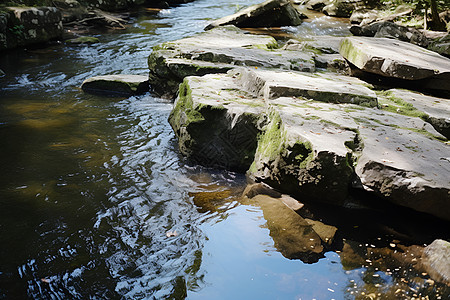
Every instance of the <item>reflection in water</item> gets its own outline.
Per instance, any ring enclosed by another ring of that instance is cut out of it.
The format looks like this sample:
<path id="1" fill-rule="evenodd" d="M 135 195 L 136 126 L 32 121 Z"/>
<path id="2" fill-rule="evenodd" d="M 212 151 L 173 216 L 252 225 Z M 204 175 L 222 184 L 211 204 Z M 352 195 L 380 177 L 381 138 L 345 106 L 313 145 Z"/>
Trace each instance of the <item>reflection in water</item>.
<path id="1" fill-rule="evenodd" d="M 82 93 L 78 87 L 85 78 L 96 75 L 122 73 L 147 74 L 147 58 L 153 45 L 200 32 L 210 19 L 232 13 L 236 8 L 235 2 L 228 0 L 198 0 L 192 3 L 155 14 L 142 13 L 126 31 L 104 33 L 97 35 L 101 43 L 91 46 L 74 46 L 54 45 L 45 49 L 9 52 L 0 57 L 0 68 L 8 74 L 0 79 L 0 167 L 0 261 L 0 299 L 64 299 L 167 298 L 182 299 L 187 295 L 189 299 L 333 299 L 351 298 L 364 292 L 397 296 L 398 283 L 405 298 L 413 296 L 411 278 L 404 284 L 386 269 L 390 267 L 366 265 L 368 247 L 363 245 L 351 268 L 339 252 L 328 252 L 316 264 L 306 264 L 297 260 L 287 260 L 276 249 L 260 206 L 241 203 L 240 195 L 245 181 L 244 176 L 190 165 L 178 153 L 174 136 L 167 120 L 172 104 L 148 95 L 128 98 L 103 98 Z M 288 30 L 302 34 L 345 34 L 346 25 L 333 23 L 325 17 Z M 429 295 L 448 295 L 448 291 L 423 285 Z M 240 1 L 243 6 L 261 1 Z M 426 282 L 423 276 L 414 282 Z M 349 255 L 348 247 L 342 250 Z"/>

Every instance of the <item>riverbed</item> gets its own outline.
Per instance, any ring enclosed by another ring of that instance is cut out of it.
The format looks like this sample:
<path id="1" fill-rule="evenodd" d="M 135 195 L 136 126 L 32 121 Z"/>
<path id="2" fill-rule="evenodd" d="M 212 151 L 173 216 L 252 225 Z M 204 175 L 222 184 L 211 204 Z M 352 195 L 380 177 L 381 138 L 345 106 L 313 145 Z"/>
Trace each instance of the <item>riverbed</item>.
<path id="1" fill-rule="evenodd" d="M 209 20 L 230 14 L 239 8 L 232 0 L 199 0 L 159 12 L 142 10 L 134 14 L 126 30 L 97 32 L 100 43 L 89 46 L 73 46 L 57 43 L 45 48 L 9 51 L 0 57 L 0 67 L 7 75 L 0 79 L 0 167 L 0 299 L 165 299 L 363 299 L 370 294 L 390 300 L 399 297 L 411 298 L 420 294 L 431 299 L 446 299 L 449 289 L 426 281 L 427 277 L 408 270 L 386 271 L 367 263 L 352 265 L 342 259 L 340 250 L 329 250 L 318 262 L 311 264 L 286 258 L 276 249 L 260 207 L 242 202 L 240 196 L 246 184 L 245 175 L 201 167 L 183 158 L 177 148 L 177 142 L 167 119 L 172 108 L 172 102 L 149 94 L 127 98 L 110 98 L 84 94 L 79 87 L 85 78 L 107 74 L 148 74 L 147 61 L 152 46 L 201 32 Z M 435 237 L 444 238 L 445 228 L 435 229 L 440 223 L 430 219 L 412 220 L 394 213 L 359 212 L 345 215 L 346 221 L 327 209 L 311 207 L 317 214 L 343 231 L 339 238 L 363 252 L 369 248 L 384 247 L 400 237 L 409 244 L 428 243 Z M 272 33 L 283 42 L 290 36 L 305 37 L 309 35 L 349 35 L 347 22 L 316 14 L 313 19 L 298 27 L 289 27 Z M 241 7 L 261 1 L 240 1 Z"/>

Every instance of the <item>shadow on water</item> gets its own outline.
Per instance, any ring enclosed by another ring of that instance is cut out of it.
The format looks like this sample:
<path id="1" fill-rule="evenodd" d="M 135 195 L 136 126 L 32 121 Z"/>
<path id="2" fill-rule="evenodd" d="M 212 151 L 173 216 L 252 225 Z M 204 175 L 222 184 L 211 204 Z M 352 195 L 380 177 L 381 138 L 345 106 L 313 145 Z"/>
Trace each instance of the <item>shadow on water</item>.
<path id="1" fill-rule="evenodd" d="M 55 44 L 47 48 L 9 51 L 0 57 L 0 68 L 7 73 L 0 80 L 0 168 L 0 299 L 115 299 L 119 298 L 142 299 L 181 298 L 198 299 L 313 299 L 353 299 L 352 293 L 375 288 L 376 292 L 390 291 L 397 284 L 391 275 L 382 275 L 383 283 L 370 282 L 361 272 L 379 274 L 360 263 L 352 269 L 346 269 L 338 252 L 330 251 L 316 265 L 285 259 L 275 247 L 260 207 L 240 203 L 240 195 L 246 182 L 243 175 L 203 168 L 189 163 L 180 156 L 172 130 L 166 121 L 173 104 L 149 95 L 127 98 L 107 98 L 83 94 L 79 88 L 82 81 L 91 76 L 116 73 L 147 74 L 147 58 L 152 46 L 165 41 L 178 39 L 201 31 L 210 18 L 216 18 L 235 12 L 236 4 L 230 0 L 198 1 L 155 14 L 144 13 L 136 16 L 133 23 L 125 31 L 96 33 L 101 43 L 91 46 L 70 46 Z M 321 20 L 304 24 L 302 28 L 288 28 L 287 32 L 322 32 Z M 326 34 L 340 34 L 341 30 L 334 24 L 335 31 Z M 241 6 L 261 1 L 240 1 Z"/>

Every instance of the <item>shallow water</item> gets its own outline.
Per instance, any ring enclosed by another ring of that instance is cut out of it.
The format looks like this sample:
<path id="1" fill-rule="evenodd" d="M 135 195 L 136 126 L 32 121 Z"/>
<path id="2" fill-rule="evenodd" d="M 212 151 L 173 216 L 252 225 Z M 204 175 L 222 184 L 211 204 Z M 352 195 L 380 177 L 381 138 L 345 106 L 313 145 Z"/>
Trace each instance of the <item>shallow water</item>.
<path id="1" fill-rule="evenodd" d="M 191 164 L 180 156 L 174 135 L 167 121 L 172 104 L 149 94 L 128 99 L 99 97 L 85 94 L 78 88 L 83 80 L 94 75 L 125 73 L 147 74 L 147 59 L 153 45 L 191 35 L 202 30 L 209 18 L 216 18 L 235 12 L 236 4 L 229 0 L 212 1 L 200 0 L 155 14 L 141 12 L 127 30 L 98 33 L 101 43 L 91 46 L 68 46 L 56 44 L 44 49 L 10 51 L 0 57 L 0 68 L 8 74 L 0 80 L 0 165 L 3 170 L 0 175 L 0 299 L 113 299 L 118 298 L 141 299 L 181 298 L 198 299 L 352 299 L 371 293 L 386 295 L 385 300 L 398 289 L 406 290 L 402 295 L 410 298 L 414 293 L 394 275 L 362 264 L 350 268 L 336 251 L 330 251 L 314 265 L 284 258 L 275 248 L 260 207 L 240 202 L 239 196 L 245 184 L 244 175 L 202 168 Z M 285 28 L 286 32 L 299 36 L 318 34 L 347 34 L 347 23 L 333 23 L 325 29 L 324 24 L 337 21 L 322 17 L 296 28 Z M 432 298 L 449 295 L 445 289 L 425 286 L 425 277 L 417 279 L 417 284 Z M 240 1 L 240 5 L 253 4 L 257 1 Z M 364 252 L 368 246 L 355 242 Z"/>

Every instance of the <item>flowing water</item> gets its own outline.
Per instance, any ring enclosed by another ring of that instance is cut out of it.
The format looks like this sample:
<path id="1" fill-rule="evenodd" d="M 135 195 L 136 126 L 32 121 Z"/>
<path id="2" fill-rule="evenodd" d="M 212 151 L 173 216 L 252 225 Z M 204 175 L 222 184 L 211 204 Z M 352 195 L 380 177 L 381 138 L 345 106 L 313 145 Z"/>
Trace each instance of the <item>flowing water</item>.
<path id="1" fill-rule="evenodd" d="M 85 94 L 78 89 L 82 81 L 91 76 L 116 73 L 147 74 L 146 60 L 153 46 L 161 42 L 178 39 L 201 31 L 210 18 L 216 18 L 235 12 L 235 0 L 198 0 L 191 3 L 154 14 L 141 12 L 126 30 L 98 34 L 101 43 L 90 46 L 67 46 L 59 43 L 43 49 L 16 50 L 1 55 L 0 68 L 8 74 L 0 80 L 0 229 L 0 299 L 143 299 L 184 298 L 197 299 L 352 299 L 370 293 L 392 295 L 399 288 L 408 290 L 403 295 L 413 295 L 408 285 L 400 286 L 397 279 L 391 274 L 363 265 L 350 268 L 343 265 L 338 252 L 330 251 L 315 264 L 306 264 L 299 260 L 287 260 L 276 250 L 260 208 L 240 203 L 239 196 L 245 184 L 244 175 L 202 168 L 191 164 L 179 155 L 174 135 L 167 121 L 172 106 L 170 102 L 147 95 L 124 99 L 101 97 Z M 294 35 L 329 34 L 347 35 L 348 25 L 322 17 L 298 27 L 285 29 Z M 441 291 L 430 286 L 427 290 L 431 298 L 439 298 Z M 259 1 L 240 1 L 240 5 L 250 5 Z M 416 287 L 425 281 L 417 280 Z"/>

